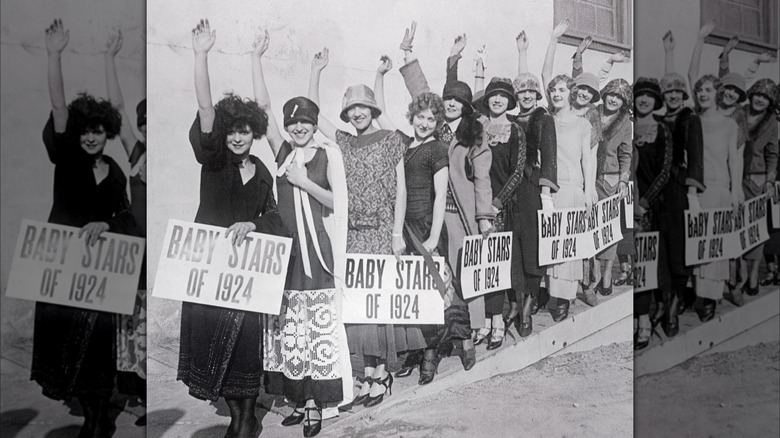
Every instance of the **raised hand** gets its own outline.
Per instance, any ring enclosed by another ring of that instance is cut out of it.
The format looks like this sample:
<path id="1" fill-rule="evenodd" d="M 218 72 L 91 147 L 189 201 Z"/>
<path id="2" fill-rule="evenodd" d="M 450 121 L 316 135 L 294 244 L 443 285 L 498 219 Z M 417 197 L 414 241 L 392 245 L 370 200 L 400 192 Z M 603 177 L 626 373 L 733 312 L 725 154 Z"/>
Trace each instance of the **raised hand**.
<path id="1" fill-rule="evenodd" d="M 122 48 L 123 40 L 121 29 L 117 29 L 116 32 L 112 31 L 107 41 L 106 46 L 106 56 L 115 57 Z"/>
<path id="2" fill-rule="evenodd" d="M 483 70 L 486 69 L 487 48 L 487 44 L 483 44 L 477 51 L 475 60 L 478 67 L 480 65 Z"/>
<path id="3" fill-rule="evenodd" d="M 663 39 L 664 50 L 667 51 L 673 50 L 675 47 L 675 42 L 673 34 L 671 30 L 669 30 L 664 34 Z"/>
<path id="4" fill-rule="evenodd" d="M 253 43 L 253 54 L 261 57 L 267 51 L 270 42 L 270 38 L 268 30 L 258 29 L 255 39 Z"/>
<path id="5" fill-rule="evenodd" d="M 61 19 L 55 19 L 51 25 L 46 30 L 46 48 L 48 53 L 61 53 L 67 45 L 69 40 L 69 30 L 65 30 Z"/>
<path id="6" fill-rule="evenodd" d="M 591 36 L 587 36 L 581 41 L 576 50 L 577 53 L 581 54 L 588 49 L 592 42 L 592 38 Z"/>
<path id="7" fill-rule="evenodd" d="M 613 63 L 617 62 L 620 63 L 627 62 L 630 60 L 630 56 L 627 52 L 623 51 L 621 51 L 611 55 L 608 60 Z"/>
<path id="8" fill-rule="evenodd" d="M 777 58 L 776 58 L 769 52 L 763 52 L 756 57 L 756 60 L 761 63 L 770 63 L 777 62 Z"/>
<path id="9" fill-rule="evenodd" d="M 202 19 L 192 31 L 192 42 L 194 53 L 207 53 L 214 45 L 216 38 L 216 31 L 211 31 L 208 19 Z"/>
<path id="10" fill-rule="evenodd" d="M 411 27 L 406 29 L 404 37 L 400 45 L 400 49 L 404 51 L 411 51 L 417 26 L 416 21 L 412 21 Z"/>
<path id="11" fill-rule="evenodd" d="M 527 51 L 529 44 L 527 36 L 525 32 L 526 31 L 521 31 L 516 37 L 516 42 L 518 51 Z"/>
<path id="12" fill-rule="evenodd" d="M 329 49 L 325 46 L 322 51 L 315 54 L 312 63 L 312 68 L 318 71 L 322 71 L 327 65 L 329 61 Z"/>
<path id="13" fill-rule="evenodd" d="M 724 47 L 723 52 L 724 54 L 728 54 L 738 45 L 740 41 L 738 36 L 734 35 L 736 36 L 731 37 Z"/>
<path id="14" fill-rule="evenodd" d="M 453 56 L 461 54 L 465 47 L 467 43 L 466 33 L 462 34 L 463 35 L 458 35 L 455 39 L 452 47 L 450 56 Z"/>
<path id="15" fill-rule="evenodd" d="M 699 37 L 702 38 L 706 37 L 706 36 L 710 35 L 717 25 L 717 21 L 715 20 L 710 20 L 702 26 L 699 32 Z"/>
<path id="16" fill-rule="evenodd" d="M 555 26 L 552 32 L 552 37 L 556 39 L 562 36 L 567 30 L 571 23 L 569 19 L 566 19 Z"/>
<path id="17" fill-rule="evenodd" d="M 380 62 L 381 62 L 378 68 L 377 69 L 377 73 L 383 75 L 389 71 L 393 68 L 393 65 L 391 59 L 386 55 L 384 55 L 380 57 Z"/>

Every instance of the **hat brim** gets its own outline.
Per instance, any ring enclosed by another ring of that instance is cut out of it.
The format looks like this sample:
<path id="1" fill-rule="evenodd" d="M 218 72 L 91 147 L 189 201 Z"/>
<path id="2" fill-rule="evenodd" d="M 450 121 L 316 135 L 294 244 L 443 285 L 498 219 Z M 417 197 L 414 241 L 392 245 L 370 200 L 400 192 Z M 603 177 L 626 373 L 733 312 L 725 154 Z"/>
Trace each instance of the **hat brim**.
<path id="1" fill-rule="evenodd" d="M 340 118 L 344 123 L 349 123 L 349 118 L 346 113 L 352 108 L 356 106 L 364 106 L 371 109 L 372 117 L 374 119 L 378 118 L 382 114 L 382 110 L 376 105 L 370 102 L 353 102 L 343 108 L 340 114 Z"/>
<path id="2" fill-rule="evenodd" d="M 537 99 L 538 100 L 542 100 L 543 96 L 541 92 L 535 89 L 528 88 L 526 89 L 522 89 L 515 92 L 515 97 L 517 101 L 521 100 L 516 96 L 519 94 L 526 91 L 532 91 L 536 93 Z"/>
<path id="3" fill-rule="evenodd" d="M 654 111 L 656 111 L 663 107 L 663 97 L 655 91 L 650 89 L 645 89 L 643 90 L 639 90 L 634 92 L 634 100 L 643 95 L 649 95 L 653 97 L 655 101 L 654 104 Z"/>
<path id="4" fill-rule="evenodd" d="M 516 97 L 512 94 L 505 90 L 501 89 L 494 89 L 484 95 L 481 99 L 481 104 L 483 108 L 489 111 L 489 98 L 497 95 L 501 95 L 505 97 L 509 100 L 506 112 L 507 111 L 510 111 L 517 107 Z"/>
<path id="5" fill-rule="evenodd" d="M 593 96 L 590 102 L 591 103 L 596 103 L 600 101 L 601 99 L 601 95 L 599 91 L 590 86 L 582 84 L 576 86 L 579 88 L 582 87 L 582 88 L 586 88 Z"/>
<path id="6" fill-rule="evenodd" d="M 286 127 L 292 124 L 295 124 L 299 122 L 302 123 L 306 123 L 311 124 L 316 126 L 318 123 L 318 121 L 308 116 L 303 115 L 300 115 L 292 117 L 284 122 L 284 127 Z"/>
<path id="7" fill-rule="evenodd" d="M 684 101 L 689 99 L 689 95 L 688 94 L 685 90 L 679 89 L 672 89 L 661 92 L 663 93 L 661 94 L 664 95 L 667 93 L 677 91 L 682 93 L 683 95 L 683 99 Z"/>
<path id="8" fill-rule="evenodd" d="M 448 100 L 452 99 L 460 103 L 463 107 L 463 111 L 464 115 L 468 115 L 474 112 L 474 108 L 471 103 L 458 96 L 452 95 L 446 95 L 442 97 L 442 101 L 445 102 Z"/>

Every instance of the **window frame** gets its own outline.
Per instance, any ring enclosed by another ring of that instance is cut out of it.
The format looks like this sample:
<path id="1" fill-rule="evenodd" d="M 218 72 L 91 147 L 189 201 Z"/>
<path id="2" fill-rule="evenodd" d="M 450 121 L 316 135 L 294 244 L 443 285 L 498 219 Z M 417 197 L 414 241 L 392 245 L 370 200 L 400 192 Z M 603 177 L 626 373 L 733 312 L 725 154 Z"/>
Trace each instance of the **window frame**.
<path id="1" fill-rule="evenodd" d="M 589 49 L 611 54 L 624 51 L 630 55 L 633 49 L 633 0 L 615 0 L 617 8 L 621 9 L 617 12 L 618 24 L 618 32 L 622 34 L 617 36 L 621 37 L 626 42 L 607 40 L 600 37 L 576 30 L 569 29 L 564 35 L 559 38 L 558 42 L 567 45 L 578 46 L 583 39 L 589 36 L 593 39 Z M 574 3 L 583 0 L 554 0 L 553 13 L 555 25 L 565 19 L 556 15 L 558 9 L 557 5 L 561 2 L 567 2 Z"/>
<path id="2" fill-rule="evenodd" d="M 731 37 L 735 35 L 739 36 L 740 40 L 735 49 L 757 54 L 768 52 L 776 57 L 780 48 L 780 41 L 778 41 L 778 28 L 780 28 L 780 24 L 778 24 L 778 0 L 767 0 L 764 5 L 765 9 L 761 17 L 768 29 L 768 42 L 754 39 L 737 33 L 720 29 L 717 26 L 710 35 L 705 38 L 705 43 L 723 47 L 729 41 Z M 711 2 L 719 2 L 723 0 L 700 0 L 700 11 L 703 11 L 710 7 Z M 700 12 L 700 27 L 706 23 L 710 18 Z"/>

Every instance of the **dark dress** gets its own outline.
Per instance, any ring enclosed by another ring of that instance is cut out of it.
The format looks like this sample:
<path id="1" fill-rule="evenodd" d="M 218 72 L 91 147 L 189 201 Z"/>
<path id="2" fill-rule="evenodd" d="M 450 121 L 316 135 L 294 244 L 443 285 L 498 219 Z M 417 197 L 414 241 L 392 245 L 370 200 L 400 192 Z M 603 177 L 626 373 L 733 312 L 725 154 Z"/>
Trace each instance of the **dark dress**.
<path id="1" fill-rule="evenodd" d="M 329 402 L 339 402 L 343 399 L 342 380 L 338 366 L 339 348 L 347 348 L 339 345 L 336 326 L 338 319 L 333 275 L 327 271 L 332 272 L 334 268 L 332 247 L 322 219 L 332 211 L 312 196 L 308 196 L 313 223 L 322 256 L 327 268 L 323 267 L 317 255 L 308 224 L 304 224 L 305 236 L 299 235 L 296 224 L 297 216 L 294 199 L 294 186 L 288 182 L 286 175 L 276 177 L 280 213 L 283 223 L 288 224 L 294 242 L 282 305 L 282 311 L 279 317 L 269 316 L 265 332 L 271 336 L 272 345 L 266 347 L 264 362 L 267 378 L 265 388 L 268 393 L 283 395 L 291 401 L 300 402 L 312 399 L 320 406 Z M 324 149 L 318 147 L 312 159 L 305 164 L 308 178 L 324 189 L 331 190 L 328 180 L 328 156 Z M 286 140 L 282 145 L 276 158 L 277 166 L 281 166 L 294 149 Z M 311 278 L 305 273 L 301 243 L 302 236 L 307 247 Z"/>
<path id="2" fill-rule="evenodd" d="M 36 303 L 31 379 L 41 385 L 45 396 L 58 400 L 67 400 L 73 396 L 96 395 L 108 396 L 112 390 L 116 367 L 113 351 L 114 347 L 114 314 L 45 303 Z M 50 161 L 55 164 L 54 183 L 54 202 L 48 219 L 50 223 L 81 227 L 91 222 L 99 221 L 108 222 L 110 232 L 125 233 L 134 226 L 126 191 L 126 179 L 116 162 L 109 157 L 103 156 L 109 167 L 108 175 L 98 184 L 95 180 L 92 168 L 93 160 L 80 148 L 79 135 L 72 123 L 74 117 L 69 117 L 65 133 L 55 133 L 53 119 L 51 115 L 43 131 L 43 139 Z"/>
<path id="3" fill-rule="evenodd" d="M 185 302 L 182 306 L 179 361 L 177 379 L 188 385 L 190 395 L 200 399 L 217 400 L 219 396 L 241 398 L 258 396 L 262 378 L 260 314 L 256 313 Z M 201 164 L 200 203 L 194 222 L 223 227 L 228 227 L 236 222 L 253 221 L 259 234 L 288 235 L 278 213 L 272 190 L 273 177 L 257 157 L 248 156 L 255 166 L 255 175 L 244 185 L 236 156 L 225 147 L 226 134 L 218 128 L 223 125 L 217 112 L 212 133 L 202 133 L 198 115 L 190 129 L 190 141 L 197 160 Z"/>

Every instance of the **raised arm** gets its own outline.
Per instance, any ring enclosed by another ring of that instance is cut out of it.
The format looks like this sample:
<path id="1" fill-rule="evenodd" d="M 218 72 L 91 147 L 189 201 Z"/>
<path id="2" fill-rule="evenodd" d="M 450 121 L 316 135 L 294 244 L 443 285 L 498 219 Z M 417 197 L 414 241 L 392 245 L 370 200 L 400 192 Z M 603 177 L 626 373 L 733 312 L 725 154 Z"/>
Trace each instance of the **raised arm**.
<path id="1" fill-rule="evenodd" d="M 674 56 L 675 40 L 672 31 L 668 30 L 663 37 L 663 44 L 665 56 L 665 74 L 673 73 L 676 71 L 674 65 Z"/>
<path id="2" fill-rule="evenodd" d="M 384 75 L 393 68 L 392 61 L 388 56 L 384 55 L 380 58 L 381 63 L 377 69 L 374 85 L 374 92 L 377 103 L 381 110 L 381 114 L 377 119 L 379 126 L 383 129 L 395 131 L 396 129 L 394 124 L 387 115 L 384 92 Z"/>
<path id="3" fill-rule="evenodd" d="M 518 53 L 518 75 L 528 72 L 527 56 L 527 52 L 529 45 L 528 39 L 526 34 L 523 29 L 516 37 L 516 42 Z"/>
<path id="4" fill-rule="evenodd" d="M 329 51 L 326 46 L 322 51 L 315 54 L 312 63 L 309 87 L 308 98 L 319 106 L 319 83 L 322 70 L 326 67 L 329 61 Z M 320 114 L 318 118 L 318 128 L 320 132 L 332 141 L 336 142 L 336 128 L 327 118 Z"/>
<path id="5" fill-rule="evenodd" d="M 719 56 L 719 62 L 718 77 L 721 78 L 730 72 L 729 60 L 729 56 L 730 52 L 734 49 L 739 42 L 739 37 L 735 35 L 731 38 L 723 48 L 722 52 Z"/>
<path id="6" fill-rule="evenodd" d="M 467 43 L 466 33 L 457 36 L 452 46 L 450 55 L 447 60 L 446 77 L 446 83 L 453 82 L 458 80 L 458 62 L 462 56 L 462 52 Z"/>
<path id="7" fill-rule="evenodd" d="M 486 49 L 486 45 L 482 45 L 478 50 L 475 62 L 475 73 L 474 94 L 485 89 L 485 65 Z"/>
<path id="8" fill-rule="evenodd" d="M 763 52 L 755 57 L 751 63 L 747 68 L 743 76 L 747 83 L 751 83 L 761 63 L 772 63 L 777 62 L 777 58 L 776 58 L 769 52 Z"/>
<path id="9" fill-rule="evenodd" d="M 609 75 L 613 66 L 615 62 L 622 63 L 630 61 L 630 57 L 628 53 L 624 51 L 622 51 L 611 54 L 607 59 L 602 65 L 597 75 L 600 87 L 603 87 L 607 83 L 609 79 Z"/>
<path id="10" fill-rule="evenodd" d="M 126 153 L 130 156 L 138 140 L 133 131 L 133 127 L 128 116 L 118 78 L 115 62 L 115 57 L 122 48 L 123 38 L 121 30 L 117 30 L 117 32 L 110 35 L 106 44 L 105 63 L 105 68 L 107 88 L 109 100 L 114 107 L 120 112 L 122 120 L 121 130 L 119 136 Z"/>
<path id="11" fill-rule="evenodd" d="M 48 86 L 55 132 L 60 133 L 65 132 L 68 119 L 68 111 L 64 93 L 64 87 L 61 60 L 61 55 L 69 40 L 69 30 L 65 30 L 61 19 L 55 19 L 46 31 L 46 46 L 48 57 Z"/>
<path id="12" fill-rule="evenodd" d="M 271 101 L 264 77 L 262 65 L 262 57 L 269 47 L 270 39 L 268 30 L 260 31 L 256 34 L 251 57 L 254 97 L 259 106 L 265 111 L 268 118 L 268 126 L 266 134 L 266 138 L 276 158 L 284 141 L 277 120 L 276 120 L 271 107 Z"/>
<path id="13" fill-rule="evenodd" d="M 558 42 L 558 38 L 564 34 L 570 25 L 570 21 L 566 19 L 553 28 L 551 36 L 545 56 L 542 72 L 542 86 L 545 88 L 553 76 L 553 69 L 556 47 Z"/>
<path id="14" fill-rule="evenodd" d="M 582 58 L 583 53 L 589 47 L 592 42 L 592 38 L 588 36 L 582 40 L 575 51 L 574 55 L 572 57 L 572 78 L 576 78 L 579 74 L 583 73 Z"/>
<path id="15" fill-rule="evenodd" d="M 201 132 L 208 133 L 212 131 L 215 116 L 215 112 L 212 100 L 208 67 L 208 53 L 215 43 L 216 35 L 216 31 L 211 31 L 209 23 L 207 19 L 202 19 L 192 31 L 192 41 L 195 60 L 194 68 L 195 88 L 200 120 Z"/>
<path id="16" fill-rule="evenodd" d="M 701 56 L 705 39 L 714 29 L 717 23 L 716 21 L 710 20 L 702 26 L 698 33 L 691 60 L 688 72 L 688 78 L 689 84 L 691 87 L 695 83 L 699 76 Z"/>
<path id="17" fill-rule="evenodd" d="M 405 34 L 403 39 L 399 47 L 404 53 L 404 60 L 405 64 L 409 64 L 417 59 L 412 50 L 414 38 L 416 31 L 417 26 L 416 21 L 412 21 L 411 26 L 405 30 Z"/>

